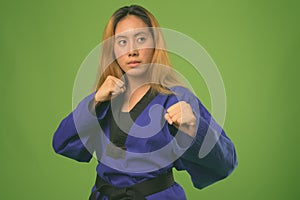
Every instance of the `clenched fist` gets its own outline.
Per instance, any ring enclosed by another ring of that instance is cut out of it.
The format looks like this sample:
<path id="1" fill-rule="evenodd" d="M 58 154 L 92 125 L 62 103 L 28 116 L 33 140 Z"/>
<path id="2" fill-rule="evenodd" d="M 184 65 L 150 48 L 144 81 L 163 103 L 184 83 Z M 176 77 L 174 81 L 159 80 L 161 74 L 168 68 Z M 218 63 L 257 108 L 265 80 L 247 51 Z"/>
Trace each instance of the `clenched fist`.
<path id="1" fill-rule="evenodd" d="M 192 110 L 191 105 L 184 101 L 179 101 L 171 106 L 167 109 L 167 113 L 165 114 L 165 118 L 168 122 L 169 124 L 173 125 L 178 128 L 182 131 L 193 137 L 195 136 L 196 118 Z"/>
<path id="2" fill-rule="evenodd" d="M 94 98 L 95 102 L 101 102 L 109 100 L 117 96 L 122 93 L 126 90 L 125 85 L 125 83 L 121 80 L 113 76 L 108 76 L 101 86 L 97 91 Z"/>

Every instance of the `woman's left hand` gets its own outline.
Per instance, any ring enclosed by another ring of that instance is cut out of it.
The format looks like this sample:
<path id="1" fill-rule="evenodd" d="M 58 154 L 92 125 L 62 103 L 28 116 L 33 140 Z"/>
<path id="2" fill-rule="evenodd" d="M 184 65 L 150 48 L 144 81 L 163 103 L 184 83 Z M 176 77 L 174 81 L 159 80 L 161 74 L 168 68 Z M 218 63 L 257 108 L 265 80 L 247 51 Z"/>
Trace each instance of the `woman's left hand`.
<path id="1" fill-rule="evenodd" d="M 192 137 L 196 136 L 195 135 L 196 122 L 196 118 L 192 110 L 191 105 L 184 101 L 179 101 L 171 106 L 167 109 L 167 113 L 165 114 L 165 118 L 168 122 L 169 124 L 173 125 L 178 128 L 182 131 L 186 133 Z"/>

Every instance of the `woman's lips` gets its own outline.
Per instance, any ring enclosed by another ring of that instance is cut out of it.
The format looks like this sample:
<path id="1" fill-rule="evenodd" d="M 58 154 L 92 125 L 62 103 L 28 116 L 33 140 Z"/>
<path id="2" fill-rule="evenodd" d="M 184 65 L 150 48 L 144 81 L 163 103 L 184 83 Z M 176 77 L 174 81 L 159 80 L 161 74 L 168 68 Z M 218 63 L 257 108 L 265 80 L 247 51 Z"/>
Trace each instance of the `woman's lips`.
<path id="1" fill-rule="evenodd" d="M 131 61 L 126 64 L 130 67 L 134 67 L 138 66 L 141 62 L 142 61 Z"/>

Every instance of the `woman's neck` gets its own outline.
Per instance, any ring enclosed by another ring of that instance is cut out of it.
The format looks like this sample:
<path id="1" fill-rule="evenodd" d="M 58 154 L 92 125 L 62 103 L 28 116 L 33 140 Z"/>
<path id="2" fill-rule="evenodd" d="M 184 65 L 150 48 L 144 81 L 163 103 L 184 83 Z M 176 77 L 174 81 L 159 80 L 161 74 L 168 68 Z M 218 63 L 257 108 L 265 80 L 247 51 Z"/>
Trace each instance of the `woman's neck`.
<path id="1" fill-rule="evenodd" d="M 141 80 L 137 81 L 139 80 L 128 79 L 128 82 L 125 94 L 125 98 L 121 110 L 125 112 L 129 112 L 142 98 L 147 92 L 150 88 L 150 86 L 149 82 L 143 81 Z"/>
<path id="2" fill-rule="evenodd" d="M 127 87 L 126 91 L 127 95 L 131 96 L 134 93 L 141 91 L 143 93 L 144 91 L 148 91 L 148 90 L 150 86 L 149 81 L 147 81 L 147 79 L 143 77 L 144 78 L 138 77 L 131 77 L 127 76 Z"/>

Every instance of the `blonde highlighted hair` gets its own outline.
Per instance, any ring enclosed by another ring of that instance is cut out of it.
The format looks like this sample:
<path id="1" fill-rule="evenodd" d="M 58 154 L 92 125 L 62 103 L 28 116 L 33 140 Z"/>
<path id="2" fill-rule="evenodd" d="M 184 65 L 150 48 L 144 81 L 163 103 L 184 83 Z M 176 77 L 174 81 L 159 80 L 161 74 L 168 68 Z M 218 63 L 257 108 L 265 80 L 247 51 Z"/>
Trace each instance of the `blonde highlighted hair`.
<path id="1" fill-rule="evenodd" d="M 94 88 L 95 91 L 99 89 L 108 76 L 113 76 L 118 78 L 122 78 L 124 74 L 123 70 L 121 68 L 117 62 L 114 53 L 114 40 L 115 30 L 116 26 L 121 19 L 129 15 L 134 15 L 138 17 L 144 21 L 148 26 L 153 38 L 155 45 L 152 61 L 151 60 L 152 66 L 155 65 L 159 67 L 152 67 L 150 72 L 151 82 L 152 90 L 156 91 L 163 94 L 173 94 L 168 88 L 175 85 L 181 85 L 181 82 L 170 67 L 170 62 L 168 54 L 161 30 L 158 22 L 154 16 L 148 11 L 144 8 L 135 4 L 130 6 L 126 6 L 119 9 L 112 15 L 107 24 L 105 28 L 102 40 L 102 43 L 99 68 L 96 82 Z"/>

